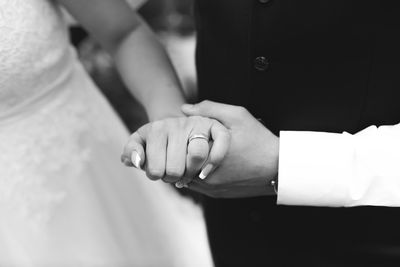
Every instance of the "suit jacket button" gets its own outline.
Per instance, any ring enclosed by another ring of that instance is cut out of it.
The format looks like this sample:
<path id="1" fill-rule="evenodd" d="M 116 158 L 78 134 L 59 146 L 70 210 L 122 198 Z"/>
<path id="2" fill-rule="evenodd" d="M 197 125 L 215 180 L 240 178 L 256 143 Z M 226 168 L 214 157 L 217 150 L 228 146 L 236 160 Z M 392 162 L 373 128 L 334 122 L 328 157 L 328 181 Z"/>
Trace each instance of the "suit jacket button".
<path id="1" fill-rule="evenodd" d="M 268 59 L 265 57 L 261 56 L 254 58 L 254 68 L 259 71 L 264 71 L 268 69 L 269 65 L 270 64 Z"/>

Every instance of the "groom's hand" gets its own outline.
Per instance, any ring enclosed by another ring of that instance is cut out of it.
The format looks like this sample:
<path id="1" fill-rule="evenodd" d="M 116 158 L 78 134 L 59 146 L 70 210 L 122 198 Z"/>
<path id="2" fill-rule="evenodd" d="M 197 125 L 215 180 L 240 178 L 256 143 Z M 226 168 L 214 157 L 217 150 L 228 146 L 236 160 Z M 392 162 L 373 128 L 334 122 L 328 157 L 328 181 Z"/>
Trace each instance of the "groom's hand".
<path id="1" fill-rule="evenodd" d="M 231 143 L 228 152 L 220 166 L 214 166 L 211 164 L 206 164 L 202 172 L 203 177 L 207 176 L 205 180 L 195 179 L 189 186 L 189 188 L 213 197 L 224 198 L 248 197 L 274 194 L 274 190 L 268 183 L 277 176 L 278 168 L 279 138 L 273 134 L 256 119 L 243 107 L 229 105 L 208 101 L 204 101 L 194 105 L 183 105 L 182 110 L 186 115 L 193 116 L 195 115 L 213 118 L 219 121 L 227 127 L 231 135 Z"/>

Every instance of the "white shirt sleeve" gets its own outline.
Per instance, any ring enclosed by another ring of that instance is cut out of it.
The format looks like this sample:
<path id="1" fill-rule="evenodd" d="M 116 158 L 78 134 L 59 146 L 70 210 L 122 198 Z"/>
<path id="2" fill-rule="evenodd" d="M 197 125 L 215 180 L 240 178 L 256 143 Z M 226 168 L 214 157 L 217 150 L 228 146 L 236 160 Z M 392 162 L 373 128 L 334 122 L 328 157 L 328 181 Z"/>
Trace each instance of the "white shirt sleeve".
<path id="1" fill-rule="evenodd" d="M 393 206 L 400 207 L 400 124 L 392 126 L 370 127 L 354 135 L 346 133 L 341 134 L 317 132 L 281 131 L 280 138 L 279 172 L 278 185 L 278 204 L 315 206 L 346 207 L 365 205 L 384 206 Z"/>

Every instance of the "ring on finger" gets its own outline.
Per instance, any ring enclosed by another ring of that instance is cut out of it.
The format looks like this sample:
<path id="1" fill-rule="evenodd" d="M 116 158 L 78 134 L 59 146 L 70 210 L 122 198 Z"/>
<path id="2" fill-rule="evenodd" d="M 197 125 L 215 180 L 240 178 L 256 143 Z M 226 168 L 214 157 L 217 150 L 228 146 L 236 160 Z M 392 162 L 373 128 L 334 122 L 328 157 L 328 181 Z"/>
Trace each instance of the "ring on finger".
<path id="1" fill-rule="evenodd" d="M 208 136 L 204 134 L 194 134 L 190 136 L 188 142 L 189 143 L 195 139 L 202 139 L 206 141 L 207 142 L 209 142 L 209 136 Z"/>

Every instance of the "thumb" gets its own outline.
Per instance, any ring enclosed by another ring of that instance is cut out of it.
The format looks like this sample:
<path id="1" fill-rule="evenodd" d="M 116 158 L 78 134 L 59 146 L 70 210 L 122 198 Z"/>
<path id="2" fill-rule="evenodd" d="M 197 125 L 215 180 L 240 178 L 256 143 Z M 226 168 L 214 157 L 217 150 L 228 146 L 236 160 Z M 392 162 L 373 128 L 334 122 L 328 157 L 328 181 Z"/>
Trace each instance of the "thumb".
<path id="1" fill-rule="evenodd" d="M 184 114 L 188 116 L 198 116 L 207 117 L 215 119 L 219 121 L 227 127 L 231 126 L 235 118 L 235 110 L 237 107 L 235 106 L 219 103 L 207 100 L 206 100 L 196 104 L 192 105 L 188 104 L 183 105 L 181 109 Z"/>
<path id="2" fill-rule="evenodd" d="M 140 128 L 134 133 L 130 136 L 128 141 L 124 147 L 123 152 L 121 156 L 121 160 L 125 165 L 129 166 L 133 166 L 139 169 L 141 169 L 144 163 L 145 159 L 145 146 L 146 142 L 148 125 L 145 125 Z"/>

